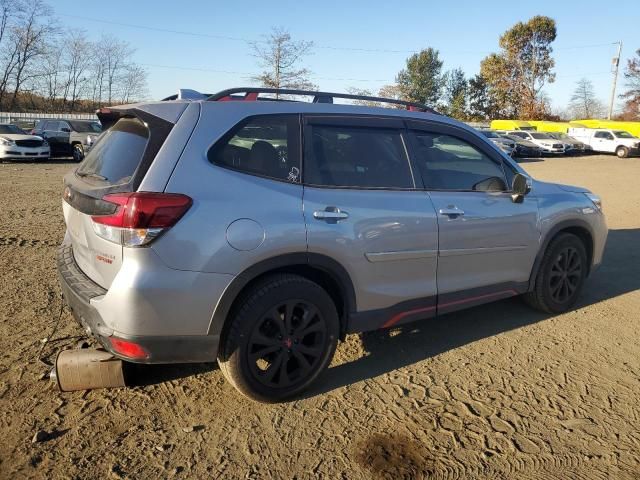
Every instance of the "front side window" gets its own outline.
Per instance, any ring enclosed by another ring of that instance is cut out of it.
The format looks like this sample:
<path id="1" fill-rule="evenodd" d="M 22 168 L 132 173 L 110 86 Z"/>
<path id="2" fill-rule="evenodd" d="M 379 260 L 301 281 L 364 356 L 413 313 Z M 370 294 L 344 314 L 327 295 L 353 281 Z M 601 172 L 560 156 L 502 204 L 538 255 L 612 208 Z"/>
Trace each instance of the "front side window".
<path id="1" fill-rule="evenodd" d="M 251 174 L 269 177 L 287 181 L 298 182 L 300 178 L 300 166 L 298 150 L 298 143 L 299 123 L 297 115 L 267 115 L 252 118 L 246 121 L 210 149 L 207 156 L 211 162 L 217 165 Z"/>
<path id="2" fill-rule="evenodd" d="M 610 133 L 606 132 L 596 132 L 595 137 L 596 138 L 600 138 L 610 140 L 614 139 L 613 138 L 613 137 Z"/>
<path id="3" fill-rule="evenodd" d="M 511 134 L 515 136 L 519 137 L 523 139 L 527 139 L 529 138 L 528 134 L 521 132 L 512 132 Z"/>
<path id="4" fill-rule="evenodd" d="M 415 132 L 417 150 L 416 155 L 416 160 L 426 188 L 433 190 L 490 191 L 507 191 L 504 173 L 501 165 L 473 146 L 462 139 L 453 136 L 437 133 Z"/>
<path id="5" fill-rule="evenodd" d="M 337 187 L 405 189 L 415 187 L 400 130 L 390 129 L 324 125 L 310 125 L 306 127 L 304 155 L 305 161 L 305 183 L 322 186 Z"/>

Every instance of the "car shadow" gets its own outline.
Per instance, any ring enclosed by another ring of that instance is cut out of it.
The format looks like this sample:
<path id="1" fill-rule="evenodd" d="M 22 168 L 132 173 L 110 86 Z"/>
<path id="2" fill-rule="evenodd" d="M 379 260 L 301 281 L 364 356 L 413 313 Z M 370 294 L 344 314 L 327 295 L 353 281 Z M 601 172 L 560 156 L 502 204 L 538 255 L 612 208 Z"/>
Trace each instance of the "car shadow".
<path id="1" fill-rule="evenodd" d="M 169 364 L 150 364 L 152 365 L 127 363 L 125 365 L 125 382 L 128 387 L 153 385 L 209 372 L 219 369 L 217 363 L 213 362 L 211 363 Z"/>
<path id="2" fill-rule="evenodd" d="M 369 379 L 421 361 L 476 341 L 546 320 L 554 316 L 530 309 L 518 297 L 505 300 L 484 305 L 426 320 L 414 322 L 394 329 L 367 332 L 360 335 L 365 355 L 355 360 L 330 367 L 304 395 L 306 399 L 347 385 Z M 602 264 L 587 280 L 582 294 L 575 308 L 581 308 L 640 289 L 640 229 L 610 230 Z"/>

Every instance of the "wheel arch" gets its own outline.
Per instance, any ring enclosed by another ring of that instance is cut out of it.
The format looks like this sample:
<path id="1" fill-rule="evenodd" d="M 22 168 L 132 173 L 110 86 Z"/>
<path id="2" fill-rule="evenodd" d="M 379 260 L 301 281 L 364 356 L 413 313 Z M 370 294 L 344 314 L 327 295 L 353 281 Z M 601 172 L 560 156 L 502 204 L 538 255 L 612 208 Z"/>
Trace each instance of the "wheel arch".
<path id="1" fill-rule="evenodd" d="M 315 282 L 325 289 L 336 305 L 340 320 L 341 338 L 346 333 L 347 321 L 350 312 L 354 311 L 356 306 L 355 290 L 350 276 L 343 266 L 336 261 L 324 255 L 311 253 L 291 253 L 263 260 L 248 268 L 238 275 L 234 279 L 226 289 L 215 308 L 210 324 L 208 335 L 218 335 L 223 340 L 228 324 L 227 320 L 233 312 L 244 293 L 266 276 L 279 273 L 287 273 L 296 274 Z"/>
<path id="2" fill-rule="evenodd" d="M 575 235 L 582 241 L 585 246 L 587 257 L 587 276 L 590 272 L 594 253 L 594 235 L 591 227 L 586 221 L 575 219 L 560 222 L 549 230 L 541 243 L 541 246 L 536 256 L 530 277 L 528 290 L 531 291 L 534 287 L 535 280 L 543 258 L 546 251 L 550 243 L 561 234 L 566 233 L 570 233 Z"/>

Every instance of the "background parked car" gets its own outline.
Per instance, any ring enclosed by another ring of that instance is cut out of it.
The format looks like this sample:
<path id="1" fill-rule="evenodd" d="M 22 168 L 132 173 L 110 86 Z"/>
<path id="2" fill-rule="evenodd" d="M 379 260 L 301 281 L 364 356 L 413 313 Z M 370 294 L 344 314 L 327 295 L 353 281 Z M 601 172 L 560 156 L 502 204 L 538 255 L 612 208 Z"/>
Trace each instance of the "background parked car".
<path id="1" fill-rule="evenodd" d="M 33 131 L 34 134 L 41 136 L 49 142 L 52 156 L 58 155 L 67 156 L 72 155 L 75 161 L 81 161 L 90 149 L 102 130 L 100 123 L 96 121 L 88 120 L 69 120 L 45 119 L 39 121 Z"/>
<path id="2" fill-rule="evenodd" d="M 490 130 L 482 130 L 477 130 L 486 137 L 499 148 L 510 156 L 514 156 L 516 152 L 516 144 L 513 140 L 505 138 Z"/>
<path id="3" fill-rule="evenodd" d="M 565 146 L 565 153 L 570 154 L 574 154 L 579 155 L 594 151 L 591 147 L 583 142 L 572 137 L 564 133 L 560 132 L 547 132 L 547 135 L 562 142 Z"/>
<path id="4" fill-rule="evenodd" d="M 30 159 L 45 160 L 49 158 L 50 154 L 50 149 L 48 143 L 41 137 L 28 134 L 17 126 L 12 124 L 0 124 L 0 160 L 9 160 Z"/>
<path id="5" fill-rule="evenodd" d="M 515 142 L 516 150 L 515 157 L 538 157 L 542 156 L 542 149 L 537 145 L 529 141 L 514 135 L 510 135 L 503 132 L 496 132 L 502 137 L 511 140 Z"/>
<path id="6" fill-rule="evenodd" d="M 532 131 L 516 130 L 518 131 L 508 131 L 508 135 L 513 135 L 529 141 L 536 145 L 546 154 L 565 154 L 565 149 L 564 144 L 545 133 Z"/>

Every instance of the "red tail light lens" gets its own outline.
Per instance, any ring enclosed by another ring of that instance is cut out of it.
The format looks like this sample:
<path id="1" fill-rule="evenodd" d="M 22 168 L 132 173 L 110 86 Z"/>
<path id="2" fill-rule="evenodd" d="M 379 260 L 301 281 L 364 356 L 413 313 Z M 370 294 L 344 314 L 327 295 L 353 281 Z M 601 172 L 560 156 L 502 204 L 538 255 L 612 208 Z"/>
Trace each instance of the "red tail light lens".
<path id="1" fill-rule="evenodd" d="M 131 341 L 126 340 L 114 337 L 110 337 L 109 340 L 114 351 L 119 354 L 127 358 L 141 360 L 149 358 L 149 352 L 145 348 L 138 344 Z"/>
<path id="2" fill-rule="evenodd" d="M 192 198 L 182 194 L 143 192 L 109 194 L 103 197 L 104 201 L 117 205 L 114 214 L 106 215 L 92 216 L 94 231 L 100 236 L 110 241 L 127 246 L 139 246 L 147 244 L 168 228 L 172 227 L 187 211 L 192 206 Z"/>

